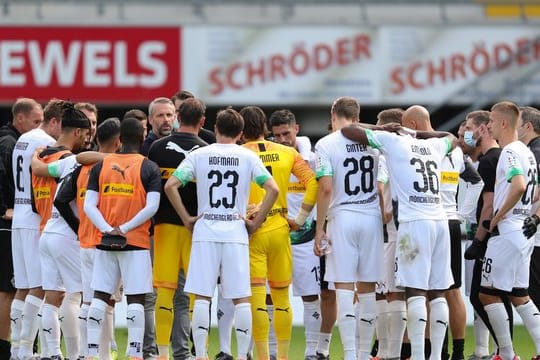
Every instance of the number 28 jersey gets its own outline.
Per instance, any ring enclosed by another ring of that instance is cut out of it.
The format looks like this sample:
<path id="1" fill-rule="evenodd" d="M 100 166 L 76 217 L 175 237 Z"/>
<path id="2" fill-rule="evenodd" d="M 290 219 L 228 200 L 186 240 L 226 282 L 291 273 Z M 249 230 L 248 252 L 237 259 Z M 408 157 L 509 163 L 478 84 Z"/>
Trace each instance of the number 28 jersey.
<path id="1" fill-rule="evenodd" d="M 243 218 L 246 214 L 250 188 L 252 181 L 261 186 L 272 177 L 256 154 L 249 150 L 235 144 L 212 144 L 190 153 L 172 174 L 184 184 L 195 180 L 197 184 L 198 213 L 201 217 L 195 224 L 193 232 L 193 242 L 199 241 L 248 243 L 248 235 Z"/>
<path id="2" fill-rule="evenodd" d="M 443 158 L 451 149 L 451 142 L 445 138 L 417 139 L 407 135 L 405 136 L 383 131 L 365 130 L 370 146 L 378 149 L 385 155 L 393 191 L 398 199 L 398 221 L 403 222 L 424 219 L 443 220 L 447 218 L 446 214 L 442 205 L 440 193 L 440 182 L 441 166 Z"/>
<path id="3" fill-rule="evenodd" d="M 380 217 L 380 210 L 377 187 L 377 180 L 379 156 L 379 151 L 367 146 L 356 143 L 344 137 L 339 130 L 320 139 L 316 145 L 316 177 L 332 176 L 332 196 L 329 207 L 329 216 L 334 216 L 338 210 L 347 210 Z"/>

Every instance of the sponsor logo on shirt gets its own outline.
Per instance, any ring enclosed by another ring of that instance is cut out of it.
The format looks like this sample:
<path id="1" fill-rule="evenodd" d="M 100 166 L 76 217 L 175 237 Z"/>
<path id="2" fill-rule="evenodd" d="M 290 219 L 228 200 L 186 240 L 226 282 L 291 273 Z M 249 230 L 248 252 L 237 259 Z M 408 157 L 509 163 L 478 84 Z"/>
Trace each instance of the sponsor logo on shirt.
<path id="1" fill-rule="evenodd" d="M 102 192 L 104 196 L 113 195 L 128 196 L 132 196 L 134 193 L 134 185 L 129 184 L 107 183 L 103 185 L 103 192 Z"/>
<path id="2" fill-rule="evenodd" d="M 47 199 L 51 197 L 51 190 L 49 186 L 45 186 L 47 187 L 40 187 L 34 188 L 34 195 L 36 200 L 43 199 Z"/>

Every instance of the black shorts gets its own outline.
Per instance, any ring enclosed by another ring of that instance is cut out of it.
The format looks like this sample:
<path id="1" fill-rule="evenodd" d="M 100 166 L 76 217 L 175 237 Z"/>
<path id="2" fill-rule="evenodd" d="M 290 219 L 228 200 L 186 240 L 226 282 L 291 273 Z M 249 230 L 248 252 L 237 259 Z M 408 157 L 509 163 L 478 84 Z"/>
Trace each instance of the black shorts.
<path id="1" fill-rule="evenodd" d="M 11 233 L 11 230 L 0 229 L 0 292 L 13 292 L 16 290 L 14 286 L 13 261 L 12 258 Z"/>
<path id="2" fill-rule="evenodd" d="M 462 284 L 462 261 L 463 261 L 461 237 L 461 228 L 459 220 L 448 220 L 450 235 L 451 259 L 451 269 L 454 280 L 454 284 L 448 289 L 453 289 L 460 288 Z"/>

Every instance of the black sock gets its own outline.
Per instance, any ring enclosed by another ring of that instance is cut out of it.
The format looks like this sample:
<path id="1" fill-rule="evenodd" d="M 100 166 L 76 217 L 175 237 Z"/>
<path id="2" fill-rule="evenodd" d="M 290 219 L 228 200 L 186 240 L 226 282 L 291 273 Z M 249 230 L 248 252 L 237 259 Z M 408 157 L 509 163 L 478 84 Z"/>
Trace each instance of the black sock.
<path id="1" fill-rule="evenodd" d="M 405 360 L 411 357 L 411 345 L 412 344 L 403 342 L 402 344 L 401 351 L 401 357 L 400 355 L 401 360 Z"/>
<path id="2" fill-rule="evenodd" d="M 450 357 L 450 355 L 448 351 L 448 328 L 447 328 L 444 339 L 441 354 L 441 359 L 444 360 L 448 360 Z"/>
<path id="3" fill-rule="evenodd" d="M 377 355 L 378 351 L 378 339 L 376 339 L 373 344 L 371 351 L 371 356 L 374 357 Z"/>
<path id="4" fill-rule="evenodd" d="M 425 359 L 429 359 L 431 354 L 431 343 L 429 338 L 425 338 L 425 349 L 424 353 L 425 355 Z"/>
<path id="5" fill-rule="evenodd" d="M 465 339 L 453 339 L 453 345 L 452 360 L 459 360 L 464 359 L 464 347 Z"/>
<path id="6" fill-rule="evenodd" d="M 10 342 L 2 339 L 0 339 L 0 359 L 10 359 L 11 355 L 11 346 Z"/>

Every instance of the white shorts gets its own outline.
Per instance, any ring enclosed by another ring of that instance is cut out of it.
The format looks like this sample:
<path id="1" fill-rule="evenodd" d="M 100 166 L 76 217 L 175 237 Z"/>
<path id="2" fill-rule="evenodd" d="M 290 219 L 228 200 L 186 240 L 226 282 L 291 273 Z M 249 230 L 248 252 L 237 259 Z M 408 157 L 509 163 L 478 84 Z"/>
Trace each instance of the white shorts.
<path id="1" fill-rule="evenodd" d="M 94 264 L 91 287 L 94 291 L 98 291 L 113 295 L 117 290 L 122 279 L 123 287 L 125 295 L 136 295 L 149 293 L 153 291 L 152 286 L 152 268 L 150 254 L 149 250 L 108 251 L 96 249 L 94 260 Z"/>
<path id="2" fill-rule="evenodd" d="M 396 245 L 396 241 L 391 241 L 384 244 L 384 277 L 382 281 L 377 283 L 376 290 L 377 293 L 382 294 L 399 292 L 403 292 L 404 290 L 396 286 L 395 280 L 396 258 L 395 251 Z"/>
<path id="3" fill-rule="evenodd" d="M 293 263 L 293 278 L 292 282 L 293 294 L 295 296 L 301 296 L 318 295 L 320 292 L 320 260 L 314 253 L 313 249 L 314 245 L 314 240 L 312 240 L 301 244 L 292 245 Z"/>
<path id="4" fill-rule="evenodd" d="M 327 226 L 327 232 L 332 244 L 332 252 L 326 255 L 326 266 L 325 281 L 334 282 L 377 282 L 383 280 L 383 231 L 381 218 L 374 216 L 366 216 L 356 212 L 342 211 L 339 215 L 329 220 Z"/>
<path id="5" fill-rule="evenodd" d="M 521 230 L 519 230 L 497 236 L 493 236 L 489 239 L 482 269 L 481 287 L 491 287 L 508 292 L 515 288 L 528 288 L 529 284 L 529 277 L 530 257 L 534 248 L 534 242 L 526 239 Z"/>
<path id="6" fill-rule="evenodd" d="M 81 269 L 82 291 L 83 292 L 82 296 L 83 302 L 87 302 L 90 303 L 93 297 L 93 290 L 91 286 L 93 270 L 94 260 L 96 249 L 94 248 L 80 248 Z"/>
<path id="7" fill-rule="evenodd" d="M 80 249 L 80 245 L 76 238 L 70 237 L 60 234 L 47 232 L 43 232 L 40 239 L 39 244 L 41 266 L 42 282 L 42 288 L 45 290 L 60 291 L 64 291 L 68 293 L 82 292 Z"/>
<path id="8" fill-rule="evenodd" d="M 193 241 L 192 246 L 188 270 L 186 278 L 185 288 L 185 292 L 201 296 L 212 297 L 214 294 L 218 277 L 220 278 L 221 290 L 221 294 L 224 299 L 238 299 L 251 296 L 250 279 L 249 252 L 249 248 L 248 244 L 235 243 L 227 243 L 200 241 Z"/>
<path id="9" fill-rule="evenodd" d="M 447 220 L 418 220 L 400 223 L 398 234 L 398 242 L 396 246 L 396 250 L 397 266 L 395 276 L 396 282 L 396 286 L 404 288 L 407 287 L 425 290 L 441 290 L 446 289 L 453 284 L 453 277 L 451 272 L 450 253 L 450 236 Z"/>
<path id="10" fill-rule="evenodd" d="M 39 250 L 39 242 L 40 234 L 39 230 L 18 228 L 12 230 L 12 251 L 14 272 L 15 286 L 18 289 L 29 289 L 39 287 L 42 285 L 41 269 Z"/>

